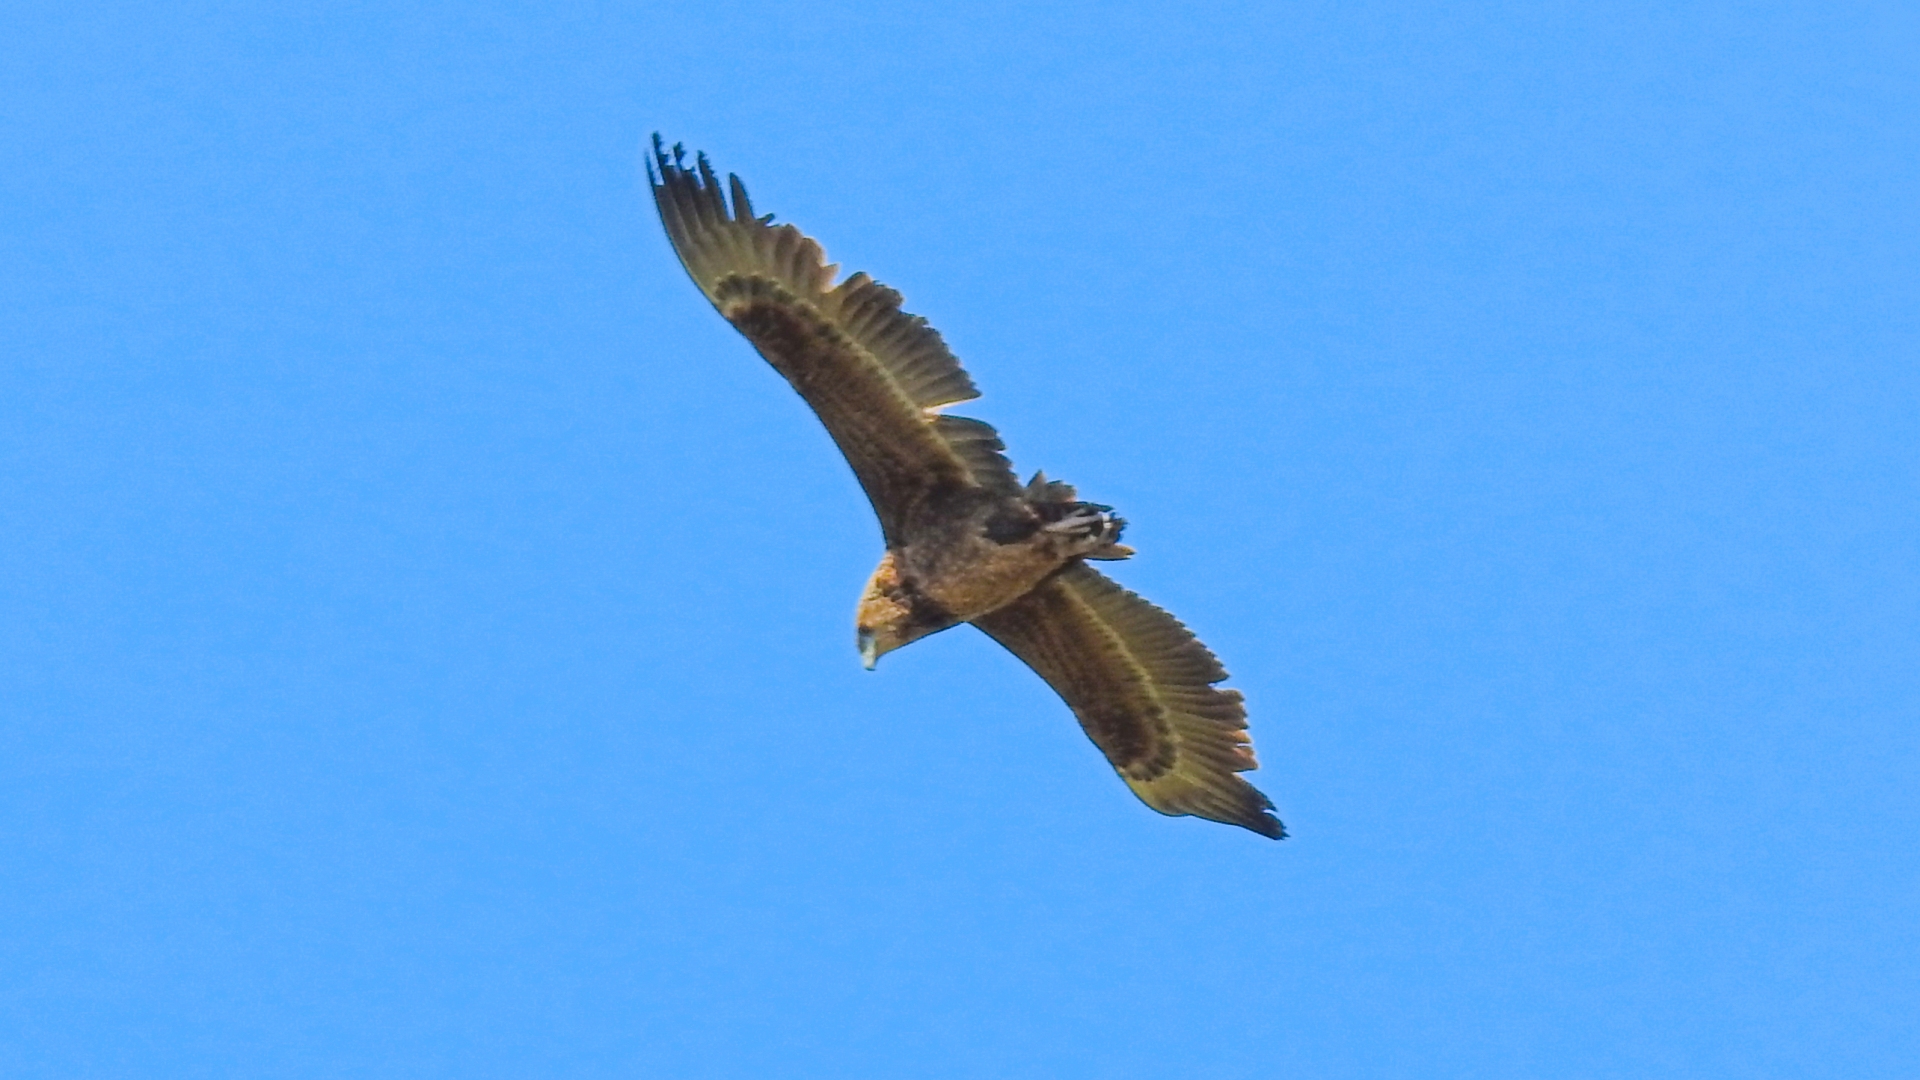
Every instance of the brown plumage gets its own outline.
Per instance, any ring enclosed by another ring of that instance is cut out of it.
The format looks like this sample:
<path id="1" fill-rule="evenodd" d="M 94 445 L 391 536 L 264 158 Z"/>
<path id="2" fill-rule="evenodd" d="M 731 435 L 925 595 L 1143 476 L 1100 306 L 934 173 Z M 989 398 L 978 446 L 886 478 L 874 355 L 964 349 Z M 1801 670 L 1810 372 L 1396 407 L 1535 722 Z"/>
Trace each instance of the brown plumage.
<path id="1" fill-rule="evenodd" d="M 811 406 L 841 449 L 875 508 L 886 548 L 856 611 L 857 640 L 867 667 L 892 649 L 962 622 L 972 622 L 1039 673 L 1065 700 L 1090 738 L 1138 797 L 1154 810 L 1235 824 L 1276 839 L 1286 835 L 1267 798 L 1237 774 L 1256 768 L 1240 693 L 1214 687 L 1228 676 L 1216 658 L 1176 619 L 1087 566 L 1086 560 L 1124 559 L 1133 552 L 1118 542 L 1125 523 L 1106 506 L 1080 501 L 1072 487 L 1040 475 L 1019 484 L 993 427 L 935 410 L 979 396 L 968 376 L 926 320 L 900 311 L 901 295 L 859 272 L 838 283 L 818 244 L 791 226 L 755 216 L 740 179 L 729 175 L 731 205 L 703 154 L 689 170 L 680 146 L 669 155 L 656 135 L 649 173 L 663 225 L 680 260 L 702 292 Z"/>

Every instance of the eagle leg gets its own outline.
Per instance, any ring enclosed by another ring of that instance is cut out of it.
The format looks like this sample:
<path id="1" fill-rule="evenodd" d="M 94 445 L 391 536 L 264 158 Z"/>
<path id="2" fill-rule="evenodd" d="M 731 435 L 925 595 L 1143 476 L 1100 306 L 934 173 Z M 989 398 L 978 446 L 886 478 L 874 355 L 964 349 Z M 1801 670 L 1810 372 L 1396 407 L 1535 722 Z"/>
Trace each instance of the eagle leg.
<path id="1" fill-rule="evenodd" d="M 1042 526 L 1042 531 L 1068 540 L 1068 556 L 1107 560 L 1123 559 L 1133 554 L 1133 550 L 1117 543 L 1126 521 L 1111 512 L 1111 508 L 1097 504 L 1076 502 L 1065 506 L 1066 514 Z"/>

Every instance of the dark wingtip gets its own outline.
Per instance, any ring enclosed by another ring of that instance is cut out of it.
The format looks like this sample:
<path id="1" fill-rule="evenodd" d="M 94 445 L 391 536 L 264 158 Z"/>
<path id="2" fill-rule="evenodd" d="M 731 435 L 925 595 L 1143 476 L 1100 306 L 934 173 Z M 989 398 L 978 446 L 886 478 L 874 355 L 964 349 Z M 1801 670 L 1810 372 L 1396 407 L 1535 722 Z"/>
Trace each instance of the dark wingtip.
<path id="1" fill-rule="evenodd" d="M 652 157 L 650 164 L 657 164 L 663 179 L 675 172 L 685 171 L 684 162 L 686 154 L 684 144 L 675 142 L 669 149 L 662 136 L 658 131 L 651 134 Z"/>
<path id="2" fill-rule="evenodd" d="M 733 211 L 735 220 L 743 222 L 755 218 L 749 197 L 743 183 L 735 173 L 728 175 L 729 188 L 733 202 Z"/>
<path id="3" fill-rule="evenodd" d="M 677 143 L 668 148 L 659 132 L 654 132 L 651 137 L 652 153 L 647 162 L 648 177 L 655 188 L 671 186 L 677 177 L 683 176 L 687 171 L 684 167 L 685 150 L 683 144 Z"/>
<path id="4" fill-rule="evenodd" d="M 1282 840 L 1288 838 L 1288 834 L 1283 823 L 1271 813 L 1258 812 L 1227 819 L 1217 819 L 1274 840 Z"/>
<path id="5" fill-rule="evenodd" d="M 1274 840 L 1286 839 L 1288 835 L 1283 823 L 1272 813 L 1274 809 L 1272 801 L 1256 789 L 1247 784 L 1246 790 L 1252 794 L 1253 800 L 1245 814 L 1230 822 Z"/>

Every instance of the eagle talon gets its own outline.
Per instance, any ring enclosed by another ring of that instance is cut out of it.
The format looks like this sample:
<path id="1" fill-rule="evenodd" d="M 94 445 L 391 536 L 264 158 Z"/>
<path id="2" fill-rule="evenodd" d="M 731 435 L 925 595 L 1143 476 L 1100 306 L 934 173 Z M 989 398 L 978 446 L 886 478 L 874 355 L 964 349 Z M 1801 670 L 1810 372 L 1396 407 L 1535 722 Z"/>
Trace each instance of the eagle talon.
<path id="1" fill-rule="evenodd" d="M 1055 533 L 1068 533 L 1086 530 L 1090 527 L 1101 525 L 1106 519 L 1108 515 L 1088 512 L 1075 514 L 1044 526 L 1044 531 Z"/>

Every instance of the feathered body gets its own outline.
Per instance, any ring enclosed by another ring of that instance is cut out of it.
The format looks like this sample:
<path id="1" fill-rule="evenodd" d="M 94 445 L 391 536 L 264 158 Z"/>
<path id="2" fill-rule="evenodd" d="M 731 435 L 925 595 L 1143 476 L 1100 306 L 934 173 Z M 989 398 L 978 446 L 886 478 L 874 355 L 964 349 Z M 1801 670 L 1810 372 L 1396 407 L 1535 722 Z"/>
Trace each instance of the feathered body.
<path id="1" fill-rule="evenodd" d="M 1105 506 L 1077 501 L 1071 487 L 1036 476 L 1033 483 L 1011 494 L 972 486 L 931 493 L 905 515 L 901 541 L 888 547 L 856 610 L 856 637 L 869 668 L 880 655 L 927 634 L 989 614 L 1026 595 L 1066 563 L 1076 558 L 1121 559 L 1133 553 L 1117 542 L 1125 523 Z"/>
<path id="2" fill-rule="evenodd" d="M 1061 694 L 1097 747 L 1140 798 L 1161 813 L 1199 815 L 1279 838 L 1285 834 L 1267 799 L 1236 774 L 1255 767 L 1239 693 L 1212 686 L 1227 677 L 1217 660 L 1178 621 L 1084 565 L 1086 560 L 1124 559 L 1133 552 L 1118 542 L 1125 523 L 1106 506 L 1080 501 L 1072 487 L 1037 474 L 1024 486 L 1015 478 L 996 431 L 980 421 L 941 414 L 939 408 L 979 396 L 970 379 L 926 320 L 900 311 L 900 294 L 859 273 L 837 283 L 817 244 L 793 227 L 755 216 L 739 178 L 729 177 L 731 208 L 704 156 L 689 170 L 678 146 L 670 158 L 657 138 L 649 171 L 664 227 L 683 265 L 709 299 L 811 406 L 845 455 L 879 517 L 885 550 L 856 610 L 856 639 L 865 663 L 925 635 L 970 621 L 1029 664 Z"/>

